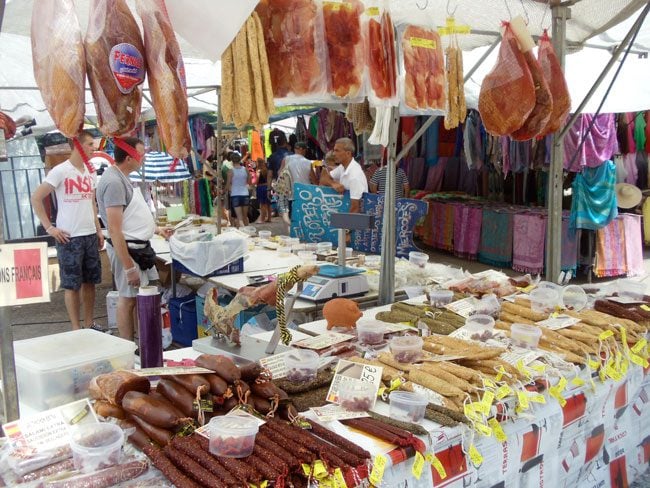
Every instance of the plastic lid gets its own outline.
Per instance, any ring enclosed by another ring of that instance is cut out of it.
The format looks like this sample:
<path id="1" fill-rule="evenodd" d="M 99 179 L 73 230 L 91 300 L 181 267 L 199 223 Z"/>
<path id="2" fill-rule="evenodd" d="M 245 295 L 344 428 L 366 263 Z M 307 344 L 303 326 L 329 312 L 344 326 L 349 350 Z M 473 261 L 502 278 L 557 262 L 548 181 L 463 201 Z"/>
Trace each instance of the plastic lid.
<path id="1" fill-rule="evenodd" d="M 416 405 L 426 405 L 429 403 L 427 398 L 423 395 L 418 393 L 398 391 L 394 391 L 389 394 L 389 401 L 394 402 L 392 401 L 398 402 L 403 404 Z"/>
<path id="2" fill-rule="evenodd" d="M 390 341 L 391 346 L 395 346 L 399 348 L 412 347 L 417 347 L 421 348 L 423 344 L 423 340 L 421 337 L 413 335 L 409 335 L 407 336 L 403 336 L 393 337 Z"/>
<path id="3" fill-rule="evenodd" d="M 77 427 L 73 432 L 71 438 L 71 447 L 88 452 L 99 452 L 122 444 L 124 439 L 124 432 L 118 425 L 110 423 L 88 423 Z"/>
<path id="4" fill-rule="evenodd" d="M 302 349 L 295 349 L 287 353 L 285 357 L 285 362 L 296 364 L 302 363 L 305 367 L 311 366 L 313 363 L 318 364 L 320 358 L 319 354 L 314 351 L 310 350 Z"/>
<path id="5" fill-rule="evenodd" d="M 580 311 L 587 305 L 588 299 L 587 295 L 584 290 L 584 289 L 577 285 L 570 285 L 565 287 L 562 293 L 562 300 L 564 308 L 570 309 L 576 311 Z"/>
<path id="6" fill-rule="evenodd" d="M 90 329 L 82 329 L 14 342 L 16 364 L 32 370 L 45 371 L 60 369 L 107 359 L 122 355 L 133 354 L 137 346 L 133 342 Z"/>
<path id="7" fill-rule="evenodd" d="M 233 415 L 227 415 L 225 416 L 215 417 L 210 420 L 209 427 L 210 432 L 219 434 L 226 433 L 233 435 L 245 436 L 257 433 L 259 426 L 256 419 Z"/>
<path id="8" fill-rule="evenodd" d="M 533 337 L 541 337 L 543 331 L 539 327 L 530 325 L 529 324 L 513 323 L 511 326 L 511 333 L 523 335 L 527 335 Z"/>

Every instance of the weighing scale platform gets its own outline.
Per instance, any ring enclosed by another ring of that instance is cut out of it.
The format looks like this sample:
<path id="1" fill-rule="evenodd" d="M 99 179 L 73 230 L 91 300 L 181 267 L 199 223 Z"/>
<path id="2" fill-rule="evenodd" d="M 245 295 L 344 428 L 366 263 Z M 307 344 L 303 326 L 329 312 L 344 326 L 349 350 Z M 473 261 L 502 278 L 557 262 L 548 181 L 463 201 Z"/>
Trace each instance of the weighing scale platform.
<path id="1" fill-rule="evenodd" d="M 362 296 L 369 291 L 367 279 L 363 274 L 366 270 L 357 268 L 349 267 L 338 265 L 322 265 L 319 269 L 318 274 L 310 278 L 304 282 L 303 290 L 299 297 L 317 303 L 322 303 L 336 297 L 355 297 Z"/>
<path id="2" fill-rule="evenodd" d="M 229 345 L 225 340 L 221 340 L 211 336 L 193 340 L 192 345 L 193 349 L 200 352 L 208 354 L 219 354 L 231 357 L 237 364 L 245 364 L 252 361 L 257 361 L 264 357 L 272 356 L 274 354 L 267 354 L 265 351 L 269 343 L 263 340 L 253 338 L 249 336 L 241 336 L 241 346 Z M 275 353 L 285 352 L 291 348 L 282 344 L 278 344 Z"/>

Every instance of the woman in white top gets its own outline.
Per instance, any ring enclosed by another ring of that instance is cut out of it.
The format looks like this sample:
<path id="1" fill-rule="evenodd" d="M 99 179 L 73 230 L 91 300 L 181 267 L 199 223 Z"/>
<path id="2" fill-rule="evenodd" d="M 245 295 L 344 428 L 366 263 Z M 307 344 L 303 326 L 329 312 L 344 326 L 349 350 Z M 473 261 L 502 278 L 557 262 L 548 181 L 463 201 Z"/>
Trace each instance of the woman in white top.
<path id="1" fill-rule="evenodd" d="M 233 164 L 233 168 L 228 171 L 228 174 L 226 187 L 230 194 L 230 199 L 231 207 L 235 212 L 237 219 L 237 226 L 241 227 L 249 225 L 248 215 L 249 197 L 249 186 L 251 183 L 251 176 L 247 169 L 241 165 L 241 155 L 235 151 L 230 154 L 230 160 Z"/>

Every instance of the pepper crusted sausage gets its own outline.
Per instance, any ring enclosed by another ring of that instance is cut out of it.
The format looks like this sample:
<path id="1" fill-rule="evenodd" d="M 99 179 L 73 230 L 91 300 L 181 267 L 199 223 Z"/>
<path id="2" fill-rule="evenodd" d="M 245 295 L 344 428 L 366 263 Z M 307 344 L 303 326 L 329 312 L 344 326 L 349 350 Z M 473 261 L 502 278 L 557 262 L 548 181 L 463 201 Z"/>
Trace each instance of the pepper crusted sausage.
<path id="1" fill-rule="evenodd" d="M 315 435 L 330 443 L 335 445 L 340 448 L 364 459 L 370 459 L 370 455 L 368 451 L 353 443 L 336 433 L 330 430 L 325 428 L 315 421 L 307 420 L 307 421 L 312 427 L 311 432 Z"/>
<path id="2" fill-rule="evenodd" d="M 146 460 L 139 460 L 119 464 L 93 473 L 76 476 L 58 481 L 47 482 L 43 485 L 48 488 L 83 488 L 87 487 L 98 488 L 107 488 L 136 478 L 140 476 L 148 470 L 149 464 Z"/>
<path id="3" fill-rule="evenodd" d="M 187 455 L 195 459 L 200 464 L 220 480 L 229 485 L 237 485 L 238 483 L 237 479 L 231 475 L 231 473 L 217 461 L 215 457 L 204 451 L 189 437 L 177 437 L 172 442 L 173 446 L 182 451 Z M 244 480 L 240 480 L 240 484 L 246 481 Z"/>
<path id="4" fill-rule="evenodd" d="M 255 469 L 239 459 L 222 457 L 214 456 L 232 475 L 238 479 L 242 479 L 253 484 L 258 484 L 262 479 L 259 473 Z M 209 440 L 200 435 L 193 435 L 192 438 L 202 450 L 209 452 Z"/>
<path id="5" fill-rule="evenodd" d="M 213 371 L 221 377 L 226 383 L 231 384 L 235 381 L 241 379 L 241 372 L 233 360 L 225 356 L 219 355 L 213 355 L 203 354 L 195 359 L 196 366 L 202 367 Z"/>
<path id="6" fill-rule="evenodd" d="M 215 374 L 207 374 L 203 376 L 209 383 L 211 393 L 214 395 L 221 396 L 225 394 L 228 389 L 228 385 L 219 375 Z"/>
<path id="7" fill-rule="evenodd" d="M 128 413 L 139 417 L 146 422 L 152 425 L 165 429 L 173 429 L 177 427 L 187 420 L 187 419 L 178 416 L 178 410 L 170 405 L 169 402 L 164 402 L 152 396 L 139 392 L 131 391 L 125 394 L 122 404 L 123 409 Z"/>
<path id="8" fill-rule="evenodd" d="M 166 478 L 174 484 L 176 488 L 201 488 L 199 484 L 195 483 L 192 479 L 188 477 L 174 465 L 172 461 L 168 458 L 162 450 L 152 447 L 146 447 L 143 450 L 155 466 L 164 474 Z"/>
<path id="9" fill-rule="evenodd" d="M 173 437 L 173 433 L 166 429 L 160 427 L 154 426 L 148 423 L 144 420 L 136 415 L 131 415 L 131 420 L 137 424 L 137 426 L 141 428 L 143 432 L 157 444 L 163 446 L 167 445 L 171 441 Z M 137 446 L 142 449 L 142 446 Z"/>
<path id="10" fill-rule="evenodd" d="M 223 488 L 223 483 L 221 479 L 217 479 L 213 474 L 183 452 L 168 444 L 164 449 L 165 455 L 178 467 L 189 476 L 202 485 L 211 488 Z"/>
<path id="11" fill-rule="evenodd" d="M 74 458 L 70 458 L 63 461 L 49 465 L 26 474 L 20 478 L 20 483 L 26 483 L 38 480 L 48 476 L 66 471 L 71 471 L 75 469 L 74 464 Z"/>
<path id="12" fill-rule="evenodd" d="M 194 408 L 194 404 L 195 396 L 179 384 L 167 379 L 163 378 L 159 380 L 156 390 L 160 393 L 183 413 L 186 417 L 192 417 L 196 415 Z"/>
<path id="13" fill-rule="evenodd" d="M 258 432 L 255 440 L 256 444 L 259 443 L 259 445 L 272 452 L 281 459 L 291 468 L 299 467 L 301 464 L 300 460 L 294 456 L 294 455 L 279 444 L 274 441 L 264 433 Z"/>
<path id="14" fill-rule="evenodd" d="M 212 389 L 209 381 L 203 375 L 195 374 L 184 374 L 180 375 L 170 375 L 165 377 L 181 385 L 190 392 L 195 395 L 198 388 L 203 388 L 206 392 Z"/>

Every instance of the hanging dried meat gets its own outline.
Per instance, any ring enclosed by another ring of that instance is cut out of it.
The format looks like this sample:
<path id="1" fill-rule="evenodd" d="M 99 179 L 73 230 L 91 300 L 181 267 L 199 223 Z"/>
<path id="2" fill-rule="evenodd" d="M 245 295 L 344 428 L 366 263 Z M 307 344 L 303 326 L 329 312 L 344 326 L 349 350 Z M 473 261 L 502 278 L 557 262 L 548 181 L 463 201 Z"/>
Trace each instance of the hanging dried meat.
<path id="1" fill-rule="evenodd" d="M 396 96 L 396 60 L 394 26 L 388 10 L 380 11 L 378 7 L 366 9 L 369 17 L 367 25 L 367 61 L 370 83 L 369 97 L 374 106 L 384 102 L 394 103 Z"/>
<path id="2" fill-rule="evenodd" d="M 518 46 L 517 40 L 509 23 L 504 23 L 505 28 L 496 64 L 483 81 L 479 96 L 479 111 L 485 127 L 490 134 L 501 136 L 509 135 L 521 127 L 529 116 L 535 106 L 536 100 L 533 79 L 524 56 Z"/>
<path id="3" fill-rule="evenodd" d="M 186 91 L 185 72 L 181 51 L 165 7 L 164 0 L 140 0 L 136 3 L 137 11 L 142 20 L 144 35 L 144 43 L 149 85 L 160 134 L 165 145 L 166 152 L 175 158 L 184 159 L 189 153 L 191 142 L 188 126 L 188 108 Z"/>
<path id="4" fill-rule="evenodd" d="M 85 113 L 85 86 L 86 64 L 81 31 L 72 0 L 41 0 L 33 11 L 31 29 L 32 53 L 34 76 L 48 111 L 58 129 L 67 137 L 74 137 L 82 127 Z"/>
<path id="5" fill-rule="evenodd" d="M 262 23 L 274 97 L 277 103 L 287 102 L 295 103 L 301 100 L 312 101 L 319 96 L 324 97 L 328 90 L 328 73 L 323 30 L 322 12 L 314 0 L 261 0 L 256 9 Z"/>
<path id="6" fill-rule="evenodd" d="M 97 112 L 100 132 L 108 136 L 117 136 L 125 134 L 133 130 L 139 117 L 142 95 L 140 84 L 144 81 L 146 68 L 143 45 L 139 29 L 127 5 L 125 0 L 93 0 L 90 10 L 88 27 L 85 42 L 87 72 Z"/>
<path id="7" fill-rule="evenodd" d="M 445 73 L 444 60 L 440 37 L 436 31 L 415 25 L 409 25 L 403 32 L 401 39 L 404 66 L 403 101 L 407 108 L 417 111 L 432 111 L 444 112 L 446 104 L 445 89 Z"/>
<path id="8" fill-rule="evenodd" d="M 544 77 L 548 84 L 551 94 L 553 102 L 553 109 L 548 122 L 541 132 L 540 136 L 544 136 L 551 133 L 556 132 L 565 121 L 569 114 L 571 107 L 571 100 L 566 80 L 553 46 L 546 30 L 539 41 L 539 47 L 538 58 Z"/>
<path id="9" fill-rule="evenodd" d="M 345 0 L 343 1 L 327 1 L 323 3 L 323 16 L 330 71 L 330 83 L 333 94 L 337 97 L 348 99 L 358 97 L 361 93 L 364 66 L 363 57 L 363 40 L 361 26 L 361 16 L 363 12 L 363 4 L 358 0 Z"/>
<path id="10" fill-rule="evenodd" d="M 458 45 L 457 36 L 453 35 L 450 41 L 450 45 L 446 50 L 446 71 L 447 93 L 447 113 L 444 119 L 444 127 L 448 130 L 455 128 L 466 119 L 467 112 L 464 88 L 463 65 L 462 51 Z"/>

